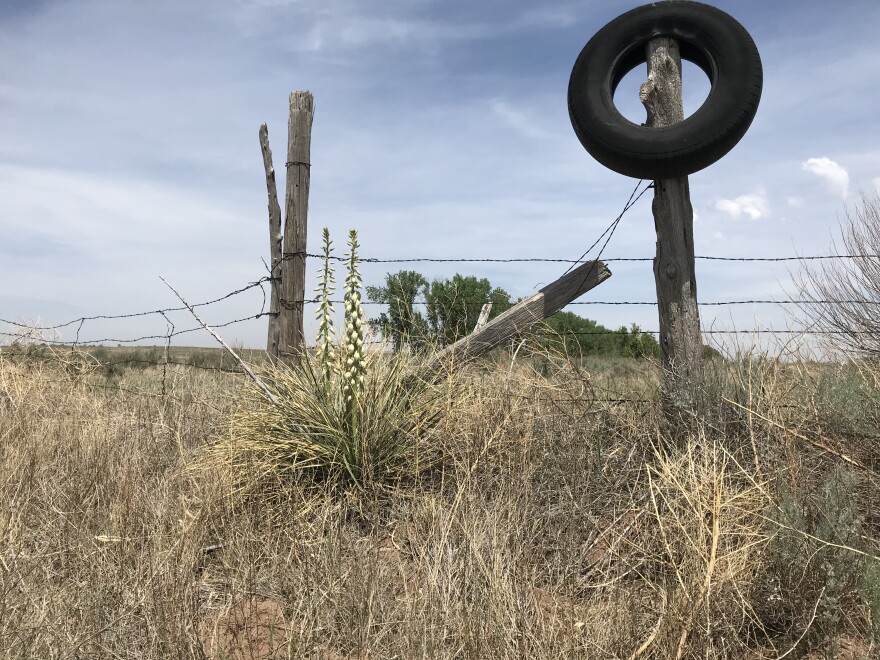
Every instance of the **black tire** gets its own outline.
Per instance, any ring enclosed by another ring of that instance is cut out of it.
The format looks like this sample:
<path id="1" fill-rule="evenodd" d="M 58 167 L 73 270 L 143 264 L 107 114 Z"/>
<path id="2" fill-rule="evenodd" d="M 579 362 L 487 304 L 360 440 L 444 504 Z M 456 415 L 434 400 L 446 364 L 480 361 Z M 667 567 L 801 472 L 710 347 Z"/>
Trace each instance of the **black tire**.
<path id="1" fill-rule="evenodd" d="M 755 116 L 762 91 L 763 75 L 759 53 L 749 33 L 731 16 L 712 6 L 688 0 L 669 0 L 636 8 L 611 21 L 588 42 L 577 59 L 570 78 L 568 93 L 569 114 L 576 134 L 587 151 L 603 165 L 621 174 L 642 179 L 663 179 L 688 175 L 710 165 L 728 153 L 744 135 Z M 646 62 L 646 45 L 650 40 L 661 37 L 672 38 L 678 41 L 682 58 L 694 63 L 705 72 L 712 85 L 705 102 L 694 114 L 677 124 L 662 129 L 632 123 L 618 111 L 613 102 L 614 93 L 621 79 L 635 67 Z"/>

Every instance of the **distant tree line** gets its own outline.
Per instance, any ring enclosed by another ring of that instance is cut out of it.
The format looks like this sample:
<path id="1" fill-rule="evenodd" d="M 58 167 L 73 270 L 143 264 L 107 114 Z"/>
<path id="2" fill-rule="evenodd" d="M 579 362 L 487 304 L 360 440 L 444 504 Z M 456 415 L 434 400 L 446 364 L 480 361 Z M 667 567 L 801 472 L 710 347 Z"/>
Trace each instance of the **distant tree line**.
<path id="1" fill-rule="evenodd" d="M 450 279 L 429 280 L 416 271 L 405 270 L 386 275 L 384 286 L 366 286 L 369 299 L 388 305 L 388 310 L 370 321 L 397 350 L 407 349 L 418 352 L 451 344 L 473 331 L 484 303 L 492 302 L 490 320 L 509 309 L 515 302 L 505 290 L 492 286 L 488 279 L 456 274 Z M 627 357 L 659 356 L 659 345 L 654 337 L 641 331 L 635 324 L 613 330 L 570 312 L 560 312 L 545 320 L 545 331 L 550 342 L 555 337 L 561 338 L 568 348 L 577 350 L 584 355 L 622 356 Z"/>

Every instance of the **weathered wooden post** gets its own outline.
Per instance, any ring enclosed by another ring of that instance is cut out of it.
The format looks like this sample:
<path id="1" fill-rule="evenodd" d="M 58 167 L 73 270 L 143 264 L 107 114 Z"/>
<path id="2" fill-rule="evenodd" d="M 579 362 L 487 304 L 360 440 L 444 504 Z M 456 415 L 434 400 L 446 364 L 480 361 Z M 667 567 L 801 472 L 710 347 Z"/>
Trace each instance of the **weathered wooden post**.
<path id="1" fill-rule="evenodd" d="M 281 223 L 281 214 L 278 198 L 277 187 L 272 155 L 268 140 L 268 129 L 265 123 L 260 126 L 259 137 L 263 158 L 268 197 L 270 252 L 270 312 L 268 328 L 267 353 L 274 359 L 280 358 L 280 290 L 282 255 L 282 243 L 283 237 Z"/>
<path id="2" fill-rule="evenodd" d="M 652 208 L 657 239 L 653 267 L 657 294 L 661 351 L 664 374 L 662 400 L 665 414 L 672 417 L 681 406 L 687 406 L 702 371 L 702 344 L 696 286 L 693 230 L 693 215 L 687 175 L 673 178 L 655 180 Z M 640 98 L 648 114 L 647 125 L 656 128 L 668 127 L 684 120 L 680 53 L 678 44 L 674 39 L 660 38 L 649 41 L 646 48 L 648 79 L 640 88 Z"/>
<path id="3" fill-rule="evenodd" d="M 693 217 L 687 176 L 714 163 L 730 151 L 744 135 L 756 114 L 763 83 L 763 68 L 755 43 L 743 26 L 725 12 L 699 1 L 677 0 L 673 2 L 654 2 L 629 10 L 604 26 L 590 39 L 577 58 L 569 81 L 568 106 L 573 128 L 584 148 L 603 165 L 626 176 L 654 181 L 653 211 L 657 241 L 654 268 L 660 326 L 660 341 L 664 372 L 662 399 L 668 421 L 675 421 L 681 410 L 691 408 L 702 376 L 702 345 L 694 263 Z M 626 119 L 614 105 L 614 92 L 627 73 L 647 60 L 648 78 L 639 91 L 648 115 L 647 124 L 639 125 Z M 681 52 L 707 74 L 712 88 L 704 104 L 690 117 L 684 119 L 681 84 Z"/>
<path id="4" fill-rule="evenodd" d="M 513 338 L 526 332 L 534 325 L 559 311 L 572 301 L 599 285 L 612 276 L 611 272 L 603 261 L 592 261 L 583 264 L 544 287 L 530 297 L 521 301 L 494 319 L 481 324 L 469 335 L 433 355 L 425 364 L 425 371 L 437 378 L 476 359 Z M 489 312 L 484 305 L 487 318 Z"/>
<path id="5" fill-rule="evenodd" d="M 305 271 L 307 236 L 307 220 L 310 179 L 310 150 L 314 108 L 313 95 L 307 91 L 297 91 L 290 94 L 288 144 L 286 168 L 285 217 L 279 305 L 280 320 L 279 337 L 279 354 L 282 359 L 296 358 L 305 348 L 304 327 Z"/>

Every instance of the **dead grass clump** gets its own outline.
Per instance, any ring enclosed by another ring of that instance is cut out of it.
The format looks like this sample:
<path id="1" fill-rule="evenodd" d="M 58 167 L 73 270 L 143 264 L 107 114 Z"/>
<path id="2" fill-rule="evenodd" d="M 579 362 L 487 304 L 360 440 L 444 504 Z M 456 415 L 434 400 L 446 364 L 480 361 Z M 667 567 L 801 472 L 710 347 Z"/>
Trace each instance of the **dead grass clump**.
<path id="1" fill-rule="evenodd" d="M 683 451 L 670 455 L 660 452 L 647 468 L 650 503 L 649 529 L 654 531 L 653 539 L 643 539 L 646 549 L 646 575 L 652 575 L 651 582 L 662 604 L 651 642 L 658 657 L 741 657 L 751 640 L 749 631 L 755 623 L 750 597 L 768 536 L 763 530 L 763 513 L 767 505 L 765 493 L 753 468 L 746 468 L 716 439 L 704 432 L 689 441 Z"/>
<path id="2" fill-rule="evenodd" d="M 288 641 L 290 637 L 289 625 L 284 616 L 282 603 L 274 599 L 263 597 L 247 597 L 235 602 L 226 612 L 218 612 L 203 620 L 199 626 L 199 638 L 205 654 L 209 660 L 273 660 L 287 656 Z"/>
<path id="3" fill-rule="evenodd" d="M 0 657 L 110 657 L 137 649 L 141 657 L 172 657 L 189 645 L 190 627 L 200 604 L 193 578 L 199 564 L 206 531 L 203 516 L 209 513 L 198 503 L 211 485 L 191 481 L 180 473 L 194 446 L 201 443 L 213 424 L 209 409 L 193 404 L 181 409 L 174 401 L 130 396 L 93 388 L 89 379 L 71 377 L 65 370 L 40 362 L 22 366 L 0 359 L 0 383 L 6 402 L 0 421 L 0 563 Z"/>
<path id="4" fill-rule="evenodd" d="M 762 593 L 755 600 L 755 608 L 766 627 L 780 637 L 799 638 L 807 648 L 832 649 L 838 636 L 877 641 L 877 622 L 880 611 L 880 565 L 877 558 L 876 532 L 871 535 L 864 512 L 864 503 L 855 498 L 865 477 L 845 467 L 837 466 L 826 473 L 817 489 L 808 484 L 793 484 L 795 490 L 783 492 L 766 514 L 772 535 L 762 567 Z"/>

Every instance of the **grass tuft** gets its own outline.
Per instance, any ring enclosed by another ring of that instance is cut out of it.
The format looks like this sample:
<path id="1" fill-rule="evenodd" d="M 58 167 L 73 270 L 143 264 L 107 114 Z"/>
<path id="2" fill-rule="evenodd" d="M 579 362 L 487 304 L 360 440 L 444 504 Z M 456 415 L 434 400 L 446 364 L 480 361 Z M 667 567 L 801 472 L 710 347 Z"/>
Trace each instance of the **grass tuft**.
<path id="1" fill-rule="evenodd" d="M 256 386 L 248 386 L 241 395 L 222 438 L 210 448 L 210 454 L 221 464 L 260 483 L 274 483 L 278 476 L 318 483 L 328 482 L 364 488 L 370 485 L 391 484 L 414 479 L 443 463 L 444 450 L 435 430 L 449 402 L 442 389 L 413 376 L 405 359 L 378 351 L 364 354 L 364 376 L 354 402 L 349 399 L 348 374 L 341 369 L 324 371 L 316 359 L 306 356 L 291 365 L 269 366 L 261 377 L 280 404 L 272 405 Z"/>

